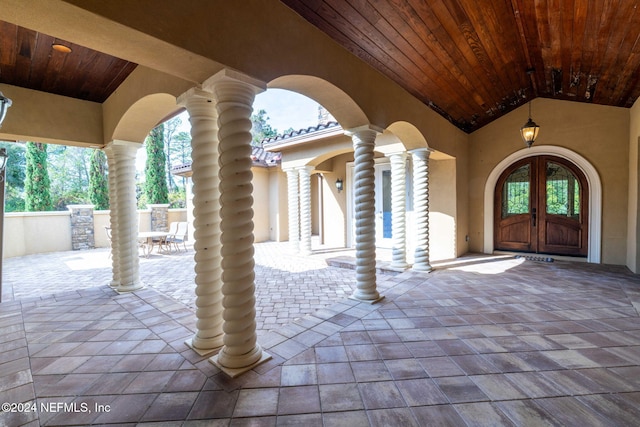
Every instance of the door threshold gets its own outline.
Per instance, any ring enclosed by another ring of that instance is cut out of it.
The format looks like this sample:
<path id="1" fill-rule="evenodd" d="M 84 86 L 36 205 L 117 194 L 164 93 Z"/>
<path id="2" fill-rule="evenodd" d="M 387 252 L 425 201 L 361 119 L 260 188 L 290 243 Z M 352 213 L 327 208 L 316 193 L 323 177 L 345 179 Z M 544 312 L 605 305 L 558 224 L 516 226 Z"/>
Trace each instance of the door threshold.
<path id="1" fill-rule="evenodd" d="M 516 257 L 530 257 L 538 259 L 538 258 L 543 259 L 550 258 L 555 261 L 563 261 L 587 263 L 587 257 L 580 257 L 561 255 L 555 255 L 536 253 L 510 251 L 494 250 L 492 254 L 509 255 Z"/>

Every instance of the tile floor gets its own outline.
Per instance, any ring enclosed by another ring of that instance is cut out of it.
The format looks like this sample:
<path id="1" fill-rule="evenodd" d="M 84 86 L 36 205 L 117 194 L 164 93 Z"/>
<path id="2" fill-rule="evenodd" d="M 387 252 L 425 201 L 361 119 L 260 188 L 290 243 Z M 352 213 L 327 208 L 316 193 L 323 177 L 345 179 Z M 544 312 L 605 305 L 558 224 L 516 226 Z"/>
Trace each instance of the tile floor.
<path id="1" fill-rule="evenodd" d="M 307 307 L 271 329 L 262 323 L 258 342 L 274 359 L 233 380 L 183 344 L 193 333 L 195 315 L 184 287 L 192 286 L 188 279 L 170 280 L 174 273 L 185 274 L 177 264 L 187 263 L 188 257 L 140 264 L 147 288 L 132 294 L 117 295 L 104 284 L 109 274 L 100 279 L 87 269 L 78 276 L 58 271 L 62 266 L 22 271 L 17 279 L 13 262 L 43 266 L 31 260 L 5 260 L 5 275 L 11 277 L 0 310 L 0 401 L 14 404 L 0 414 L 0 426 L 32 425 L 267 426 L 418 426 L 571 425 L 590 426 L 637 425 L 640 412 L 640 278 L 624 268 L 565 262 L 546 263 L 506 257 L 469 257 L 444 266 L 429 274 L 408 271 L 397 275 L 378 275 L 378 286 L 385 299 L 374 306 L 344 298 L 354 271 L 325 266 L 322 254 L 308 259 L 314 266 L 306 279 L 296 275 L 302 260 L 280 255 L 291 267 L 272 265 L 282 275 L 262 287 L 265 294 L 287 284 L 282 296 L 317 281 L 321 288 L 332 280 L 343 290 Z M 278 310 L 305 305 L 295 298 L 282 304 L 264 298 L 278 320 Z M 70 261 L 60 262 L 68 253 L 49 256 L 68 269 Z M 266 281 L 257 268 L 256 286 Z M 281 246 L 265 244 L 270 253 Z"/>

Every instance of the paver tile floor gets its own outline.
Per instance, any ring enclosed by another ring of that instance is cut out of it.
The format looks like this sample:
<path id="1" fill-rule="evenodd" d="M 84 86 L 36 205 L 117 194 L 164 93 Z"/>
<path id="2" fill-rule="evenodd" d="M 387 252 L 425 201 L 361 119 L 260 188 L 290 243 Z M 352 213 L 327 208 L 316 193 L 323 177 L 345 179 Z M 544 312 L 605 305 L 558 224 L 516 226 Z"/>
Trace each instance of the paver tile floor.
<path id="1" fill-rule="evenodd" d="M 256 262 L 260 265 L 263 250 L 276 260 L 256 268 L 257 304 L 273 310 L 270 316 L 260 313 L 259 343 L 273 358 L 234 380 L 183 344 L 194 332 L 192 253 L 171 258 L 158 256 L 141 261 L 141 276 L 147 288 L 120 296 L 108 287 L 109 266 L 89 269 L 86 261 L 72 269 L 74 253 L 44 255 L 5 260 L 5 302 L 0 304 L 0 401 L 11 404 L 0 412 L 0 425 L 88 425 L 237 426 L 247 425 L 342 426 L 512 426 L 554 425 L 599 426 L 637 425 L 640 415 L 640 278 L 624 268 L 558 261 L 550 263 L 503 257 L 470 257 L 443 265 L 430 274 L 409 271 L 395 275 L 378 274 L 378 289 L 385 298 L 375 305 L 348 300 L 355 278 L 352 270 L 327 267 L 321 254 L 306 258 L 287 255 L 280 244 L 256 245 Z M 300 287 L 311 301 L 307 307 L 301 298 L 285 299 Z M 65 265 L 67 270 L 45 266 L 48 259 Z M 309 290 L 314 285 L 332 287 L 332 293 Z"/>

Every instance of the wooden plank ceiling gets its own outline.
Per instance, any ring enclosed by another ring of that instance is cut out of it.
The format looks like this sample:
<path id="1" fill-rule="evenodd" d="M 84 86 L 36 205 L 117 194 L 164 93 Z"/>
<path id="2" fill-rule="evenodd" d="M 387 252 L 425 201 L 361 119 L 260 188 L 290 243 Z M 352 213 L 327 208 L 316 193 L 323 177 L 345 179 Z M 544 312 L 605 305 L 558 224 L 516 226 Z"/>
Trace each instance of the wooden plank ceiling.
<path id="1" fill-rule="evenodd" d="M 640 94 L 640 0 L 281 0 L 287 5 L 347 49 L 392 79 L 461 129 L 469 133 L 538 96 L 630 108 Z M 0 22 L 0 83 L 4 83 L 96 102 L 104 102 L 137 65 L 132 63 L 11 24 Z M 68 45 L 73 52 L 65 54 L 50 49 L 54 41 Z"/>
<path id="2" fill-rule="evenodd" d="M 471 132 L 535 97 L 553 98 L 630 108 L 640 94 L 640 0 L 281 0 L 287 5 L 338 43 L 396 82 L 465 132 Z"/>
<path id="3" fill-rule="evenodd" d="M 37 32 L 5 22 L 0 22 L 0 83 L 12 85 L 100 103 L 104 102 L 135 68 L 136 64 Z M 51 48 L 55 42 L 71 48 L 71 52 L 63 53 Z"/>

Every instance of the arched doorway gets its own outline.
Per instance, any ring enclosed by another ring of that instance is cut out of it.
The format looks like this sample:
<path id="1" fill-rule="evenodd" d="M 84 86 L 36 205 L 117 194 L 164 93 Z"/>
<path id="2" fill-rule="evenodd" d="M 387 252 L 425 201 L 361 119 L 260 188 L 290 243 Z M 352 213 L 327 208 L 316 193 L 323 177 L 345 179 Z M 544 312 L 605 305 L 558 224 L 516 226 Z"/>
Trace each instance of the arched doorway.
<path id="1" fill-rule="evenodd" d="M 586 176 L 578 167 L 568 160 L 553 155 L 541 155 L 528 157 L 515 162 L 505 169 L 498 179 L 494 191 L 494 248 L 498 250 L 510 250 L 537 253 L 578 256 L 588 256 L 589 212 L 589 188 Z"/>

